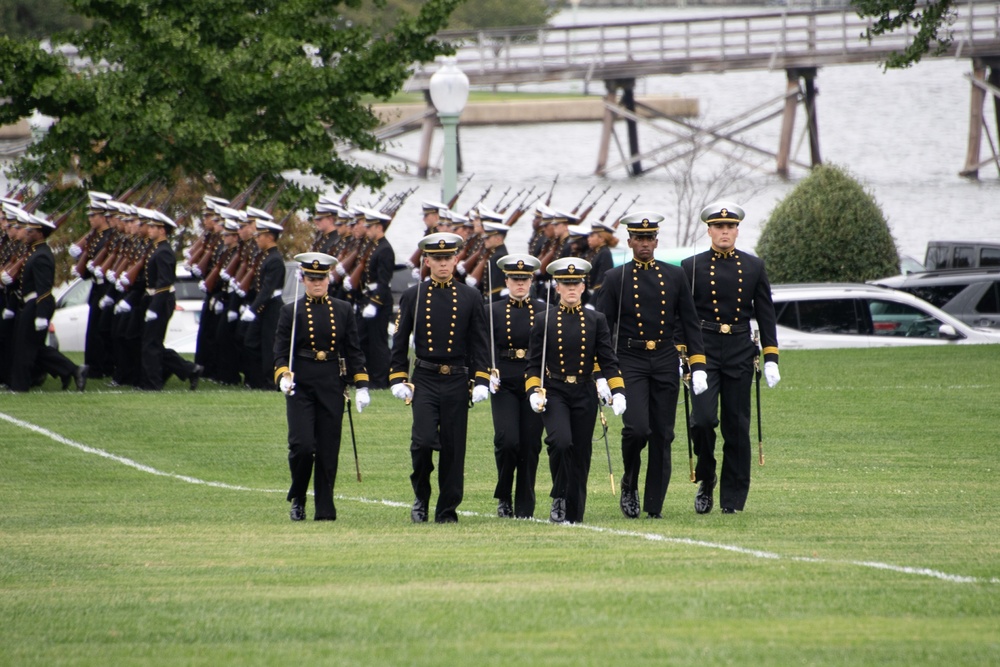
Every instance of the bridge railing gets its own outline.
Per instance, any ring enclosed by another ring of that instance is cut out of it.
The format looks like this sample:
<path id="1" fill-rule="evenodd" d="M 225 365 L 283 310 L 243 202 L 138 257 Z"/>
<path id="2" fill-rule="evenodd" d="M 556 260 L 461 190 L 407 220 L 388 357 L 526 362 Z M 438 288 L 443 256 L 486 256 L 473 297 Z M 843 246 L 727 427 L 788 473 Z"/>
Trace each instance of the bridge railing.
<path id="1" fill-rule="evenodd" d="M 911 37 L 909 30 L 880 37 L 871 46 L 862 36 L 872 23 L 849 10 L 765 12 L 743 16 L 579 26 L 503 29 L 486 31 L 442 33 L 441 37 L 460 45 L 457 54 L 458 64 L 476 84 L 507 75 L 513 80 L 551 80 L 577 76 L 581 70 L 606 71 L 624 66 L 669 65 L 664 71 L 719 70 L 760 66 L 761 62 L 778 59 L 840 58 L 843 62 L 878 61 L 887 51 L 904 49 Z M 957 6 L 959 16 L 953 28 L 954 48 L 965 49 L 964 55 L 971 55 L 977 44 L 1000 42 L 1000 2 L 982 2 Z M 420 80 L 436 67 L 432 65 L 428 71 L 417 70 L 414 78 Z"/>

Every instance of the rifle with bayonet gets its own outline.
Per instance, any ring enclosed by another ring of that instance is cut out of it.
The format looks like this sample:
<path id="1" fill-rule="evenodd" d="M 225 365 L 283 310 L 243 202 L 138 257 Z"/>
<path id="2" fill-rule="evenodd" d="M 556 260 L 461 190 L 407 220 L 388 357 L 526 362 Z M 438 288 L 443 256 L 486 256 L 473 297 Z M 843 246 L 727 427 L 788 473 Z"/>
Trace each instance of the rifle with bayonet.
<path id="1" fill-rule="evenodd" d="M 580 214 L 578 219 L 577 224 L 581 224 L 587 217 L 593 209 L 597 202 L 607 193 L 611 186 L 609 185 L 598 195 L 584 211 Z"/>
<path id="2" fill-rule="evenodd" d="M 464 191 L 468 185 L 471 181 L 475 174 L 474 173 L 469 175 L 469 176 L 457 191 L 451 199 L 447 203 L 449 209 L 453 208 Z"/>
<path id="3" fill-rule="evenodd" d="M 630 203 L 626 207 L 623 212 L 614 218 L 612 225 L 616 230 L 620 223 L 621 218 L 623 218 L 628 212 L 638 199 L 640 195 L 636 195 Z"/>

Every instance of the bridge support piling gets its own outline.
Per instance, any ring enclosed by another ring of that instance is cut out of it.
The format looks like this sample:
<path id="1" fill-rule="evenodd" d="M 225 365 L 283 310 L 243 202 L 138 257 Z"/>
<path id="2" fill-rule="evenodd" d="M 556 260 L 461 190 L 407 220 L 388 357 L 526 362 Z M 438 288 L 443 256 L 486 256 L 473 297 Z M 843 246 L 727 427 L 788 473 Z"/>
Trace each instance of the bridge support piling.
<path id="1" fill-rule="evenodd" d="M 802 70 L 802 74 L 805 84 L 805 107 L 807 116 L 808 130 L 810 144 L 811 166 L 815 167 L 822 164 L 819 142 L 818 122 L 816 108 L 816 97 L 818 93 L 815 86 L 816 69 L 809 70 Z"/>
<path id="2" fill-rule="evenodd" d="M 603 116 L 601 137 L 599 143 L 597 163 L 595 174 L 601 176 L 605 175 L 615 115 L 613 111 L 606 104 Z M 611 81 L 606 81 L 607 92 L 604 97 L 605 101 L 608 105 L 615 104 L 616 100 L 616 93 L 617 85 Z"/>
<path id="3" fill-rule="evenodd" d="M 786 96 L 776 164 L 777 174 L 783 178 L 787 178 L 789 172 L 788 167 L 792 144 L 795 118 L 798 101 L 798 95 L 800 91 L 798 70 L 788 69 L 786 73 Z"/>
<path id="4" fill-rule="evenodd" d="M 623 80 L 606 80 L 605 84 L 607 92 L 604 99 L 610 105 L 620 105 L 630 113 L 625 117 L 629 143 L 629 157 L 633 158 L 627 168 L 631 176 L 637 176 L 643 173 L 641 161 L 638 157 L 640 153 L 638 138 L 638 124 L 635 119 L 636 103 L 634 94 L 635 82 L 633 78 Z M 601 176 L 605 175 L 611 139 L 614 133 L 614 123 L 618 115 L 610 107 L 606 106 L 602 122 L 602 131 L 599 146 L 597 163 L 595 174 Z M 617 97 L 617 91 L 620 87 L 622 91 L 620 103 Z"/>
<path id="5" fill-rule="evenodd" d="M 640 152 L 638 140 L 638 126 L 634 118 L 627 118 L 626 121 L 629 143 L 629 156 L 638 156 Z M 623 83 L 622 102 L 622 106 L 634 115 L 635 112 L 634 79 Z M 641 160 L 637 158 L 632 161 L 630 174 L 634 177 L 642 174 Z"/>
<path id="6" fill-rule="evenodd" d="M 964 169 L 959 172 L 961 176 L 978 180 L 979 169 L 991 160 L 981 160 L 981 146 L 984 129 L 990 142 L 992 160 L 996 162 L 1000 172 L 1000 161 L 990 136 L 984 112 L 984 103 L 988 93 L 992 93 L 994 104 L 994 115 L 1000 135 L 1000 60 L 976 58 L 972 60 L 971 88 L 967 153 Z"/>

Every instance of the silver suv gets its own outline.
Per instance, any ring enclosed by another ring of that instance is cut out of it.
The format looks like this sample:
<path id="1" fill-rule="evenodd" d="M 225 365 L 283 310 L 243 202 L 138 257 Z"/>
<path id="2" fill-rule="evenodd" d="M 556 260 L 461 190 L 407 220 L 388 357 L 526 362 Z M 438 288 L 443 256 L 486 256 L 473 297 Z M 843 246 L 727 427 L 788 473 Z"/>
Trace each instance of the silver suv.
<path id="1" fill-rule="evenodd" d="M 1000 267 L 989 269 L 932 271 L 897 276 L 870 281 L 871 283 L 908 292 L 934 305 L 971 326 L 1000 329 Z"/>

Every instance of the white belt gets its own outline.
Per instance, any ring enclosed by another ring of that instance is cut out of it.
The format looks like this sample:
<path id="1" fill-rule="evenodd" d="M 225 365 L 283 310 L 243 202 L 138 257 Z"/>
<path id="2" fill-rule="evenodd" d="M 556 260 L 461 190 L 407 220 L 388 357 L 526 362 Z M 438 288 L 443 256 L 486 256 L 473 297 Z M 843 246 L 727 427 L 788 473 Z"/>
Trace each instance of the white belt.
<path id="1" fill-rule="evenodd" d="M 282 296 L 283 294 L 283 290 L 281 289 L 275 289 L 273 293 L 271 298 L 277 298 Z"/>
<path id="2" fill-rule="evenodd" d="M 26 303 L 33 300 L 37 298 L 37 292 L 33 291 L 28 294 L 23 296 L 23 302 Z"/>
<path id="3" fill-rule="evenodd" d="M 372 282 L 367 284 L 367 289 L 370 291 L 376 291 L 378 284 L 377 282 Z"/>

